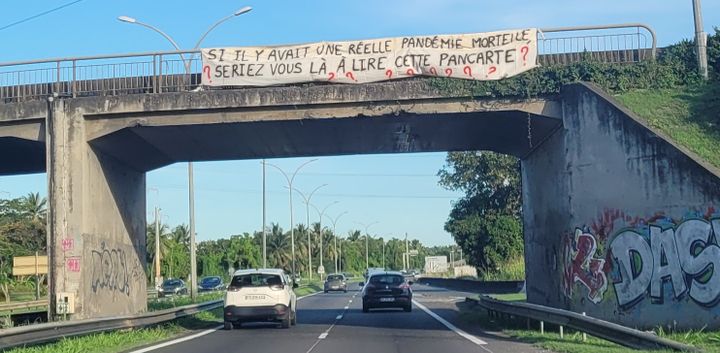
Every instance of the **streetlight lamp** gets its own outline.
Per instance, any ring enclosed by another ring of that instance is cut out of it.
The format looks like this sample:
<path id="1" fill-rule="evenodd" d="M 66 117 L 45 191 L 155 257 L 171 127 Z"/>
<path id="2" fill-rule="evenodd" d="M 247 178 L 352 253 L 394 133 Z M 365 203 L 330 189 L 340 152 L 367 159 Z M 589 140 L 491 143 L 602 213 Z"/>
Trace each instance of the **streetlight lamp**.
<path id="1" fill-rule="evenodd" d="M 191 289 L 190 287 L 191 298 L 195 299 L 197 295 L 197 272 L 195 234 L 194 209 L 194 190 L 193 167 L 192 162 L 188 162 L 189 195 L 189 229 L 190 233 Z M 133 17 L 125 16 L 119 16 L 117 19 L 122 22 L 132 24 L 140 25 L 154 31 L 162 36 L 169 41 L 174 48 L 178 51 L 182 51 L 177 43 L 167 34 L 155 26 L 139 21 Z M 212 30 L 222 23 L 234 17 L 251 11 L 252 7 L 243 7 L 232 14 L 221 19 L 216 22 L 205 31 L 196 44 L 193 50 L 197 50 L 204 39 Z M 184 63 L 186 75 L 190 75 L 190 62 L 185 60 L 184 54 L 179 54 Z"/>
<path id="2" fill-rule="evenodd" d="M 366 269 L 369 269 L 369 243 L 369 239 L 368 228 L 375 224 L 376 224 L 380 223 L 376 221 L 366 225 L 366 224 L 359 222 L 354 222 L 356 223 L 364 227 L 365 227 L 365 231 L 366 235 L 365 234 L 366 242 Z"/>
<path id="3" fill-rule="evenodd" d="M 296 188 L 294 190 L 298 192 L 301 196 L 305 202 L 306 206 L 306 218 L 308 249 L 308 275 L 311 280 L 312 276 L 312 262 L 311 245 L 310 224 L 309 217 L 310 201 L 314 193 L 321 188 L 329 184 L 322 184 L 310 192 L 309 196 L 306 197 L 305 194 Z"/>
<path id="4" fill-rule="evenodd" d="M 336 228 L 336 224 L 339 219 L 344 215 L 348 213 L 348 211 L 344 211 L 337 216 L 333 219 L 331 220 L 333 225 L 333 234 L 335 253 L 334 259 L 335 265 L 335 273 L 339 273 L 338 270 L 339 265 L 338 264 L 338 253 L 339 255 L 338 246 Z"/>
<path id="5" fill-rule="evenodd" d="M 326 206 L 321 212 L 316 206 L 312 205 L 311 206 L 315 209 L 319 216 L 319 227 L 320 249 L 320 264 L 318 270 L 322 269 L 324 274 L 323 255 L 323 245 L 322 222 L 322 218 L 326 210 L 331 206 L 338 203 L 338 201 L 334 201 Z"/>
<path id="6" fill-rule="evenodd" d="M 305 166 L 312 162 L 317 161 L 317 159 L 312 159 L 307 161 L 296 168 L 291 177 L 289 177 L 285 171 L 279 167 L 271 163 L 263 162 L 267 165 L 276 168 L 285 177 L 288 184 L 289 195 L 290 215 L 291 243 L 292 269 L 292 277 L 295 282 L 295 250 L 293 208 L 292 200 L 293 190 L 292 184 L 299 170 Z"/>

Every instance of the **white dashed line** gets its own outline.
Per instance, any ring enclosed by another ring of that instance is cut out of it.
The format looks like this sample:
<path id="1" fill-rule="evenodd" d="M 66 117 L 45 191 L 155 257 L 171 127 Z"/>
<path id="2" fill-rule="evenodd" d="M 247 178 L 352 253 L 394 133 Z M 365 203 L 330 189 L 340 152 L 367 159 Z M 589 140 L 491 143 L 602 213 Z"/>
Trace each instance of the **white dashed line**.
<path id="1" fill-rule="evenodd" d="M 413 303 L 419 308 L 438 321 L 444 325 L 449 329 L 464 338 L 478 345 L 486 345 L 487 343 L 479 338 L 464 331 L 458 328 L 443 318 L 433 312 L 423 305 L 413 299 Z"/>
<path id="2" fill-rule="evenodd" d="M 336 320 L 341 320 L 343 317 L 342 313 L 340 316 L 339 314 L 336 318 Z"/>
<path id="3" fill-rule="evenodd" d="M 328 332 L 325 332 L 321 334 L 318 338 L 319 339 L 324 339 L 328 336 Z"/>
<path id="4" fill-rule="evenodd" d="M 179 343 L 191 340 L 215 332 L 223 327 L 222 325 L 211 329 L 209 329 L 196 334 L 169 341 L 156 345 L 133 351 L 130 353 L 143 353 L 152 351 L 157 349 L 162 348 L 173 345 Z"/>
<path id="5" fill-rule="evenodd" d="M 348 310 L 349 308 L 349 306 L 345 306 L 344 309 L 344 310 Z"/>

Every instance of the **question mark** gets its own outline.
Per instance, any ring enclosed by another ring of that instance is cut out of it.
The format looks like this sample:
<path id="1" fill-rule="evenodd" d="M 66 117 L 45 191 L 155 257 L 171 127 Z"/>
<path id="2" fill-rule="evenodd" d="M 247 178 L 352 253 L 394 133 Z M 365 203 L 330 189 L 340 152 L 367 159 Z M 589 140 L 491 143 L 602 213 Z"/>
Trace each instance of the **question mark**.
<path id="1" fill-rule="evenodd" d="M 498 69 L 494 66 L 491 66 L 488 71 L 488 75 L 490 75 L 496 72 L 497 70 Z"/>
<path id="2" fill-rule="evenodd" d="M 437 76 L 437 71 L 435 67 L 431 67 L 430 69 L 430 73 L 433 75 Z"/>
<path id="3" fill-rule="evenodd" d="M 526 59 L 529 52 L 529 47 L 527 46 L 523 46 L 520 51 L 523 53 L 523 65 L 526 65 Z"/>
<path id="4" fill-rule="evenodd" d="M 345 76 L 348 78 L 352 79 L 353 81 L 357 82 L 357 81 L 354 77 L 353 73 L 351 72 L 347 72 Z"/>
<path id="5" fill-rule="evenodd" d="M 447 76 L 447 77 L 451 77 L 453 73 L 453 69 L 451 68 L 447 68 L 446 67 L 445 72 Z"/>
<path id="6" fill-rule="evenodd" d="M 387 69 L 389 70 L 386 70 L 385 74 L 388 78 L 389 79 L 393 78 L 392 77 L 393 71 L 391 69 Z"/>
<path id="7" fill-rule="evenodd" d="M 210 72 L 211 70 L 209 66 L 204 66 L 203 69 L 203 74 L 204 72 L 207 76 L 208 82 L 211 83 L 212 83 L 212 78 L 211 80 Z"/>
<path id="8" fill-rule="evenodd" d="M 415 73 L 413 69 L 412 68 L 408 68 L 410 69 L 407 69 L 406 74 L 410 76 L 416 75 L 415 74 Z"/>
<path id="9" fill-rule="evenodd" d="M 472 71 L 470 66 L 465 66 L 463 70 L 464 73 L 469 76 L 472 77 Z"/>
<path id="10" fill-rule="evenodd" d="M 335 73 L 331 72 L 330 71 L 328 81 L 330 81 L 334 79 L 335 77 Z"/>

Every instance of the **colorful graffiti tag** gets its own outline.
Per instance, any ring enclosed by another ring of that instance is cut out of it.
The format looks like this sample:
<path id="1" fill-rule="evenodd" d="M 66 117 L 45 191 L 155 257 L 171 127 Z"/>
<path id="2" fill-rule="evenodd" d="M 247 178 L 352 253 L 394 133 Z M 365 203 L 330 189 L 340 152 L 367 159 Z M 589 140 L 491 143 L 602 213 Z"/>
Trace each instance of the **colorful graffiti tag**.
<path id="1" fill-rule="evenodd" d="M 564 250 L 566 262 L 564 272 L 564 292 L 568 297 L 572 297 L 574 286 L 577 281 L 587 288 L 588 292 L 587 296 L 592 302 L 597 303 L 601 301 L 603 295 L 607 288 L 607 279 L 606 274 L 602 271 L 606 260 L 594 258 L 597 251 L 597 244 L 595 239 L 591 234 L 585 233 L 580 229 L 576 229 L 574 237 L 572 242 L 566 242 Z"/>
<path id="2" fill-rule="evenodd" d="M 620 211 L 607 211 L 591 226 L 576 229 L 572 237 L 566 237 L 564 244 L 563 292 L 571 299 L 578 283 L 584 287 L 589 300 L 596 304 L 603 300 L 603 295 L 608 288 L 608 278 L 615 293 L 618 306 L 622 309 L 628 309 L 648 298 L 655 304 L 661 304 L 668 299 L 680 300 L 687 298 L 702 306 L 716 306 L 720 300 L 720 215 L 712 207 L 705 213 L 690 212 L 680 220 L 674 220 L 659 213 L 647 219 L 628 217 Z M 598 241 L 608 243 L 604 251 L 598 250 Z"/>

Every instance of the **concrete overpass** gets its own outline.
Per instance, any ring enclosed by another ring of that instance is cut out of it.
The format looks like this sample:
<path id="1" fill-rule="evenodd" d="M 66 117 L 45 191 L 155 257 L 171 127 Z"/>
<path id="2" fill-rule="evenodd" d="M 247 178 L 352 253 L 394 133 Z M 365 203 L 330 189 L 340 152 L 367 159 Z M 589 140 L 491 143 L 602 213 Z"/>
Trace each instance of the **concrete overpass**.
<path id="1" fill-rule="evenodd" d="M 584 311 L 592 315 L 639 326 L 676 319 L 678 314 L 664 310 L 651 300 L 641 300 L 629 307 L 623 300 L 634 293 L 651 296 L 649 288 L 637 288 L 637 278 L 623 277 L 625 255 L 637 250 L 627 236 L 621 234 L 622 242 L 614 242 L 615 231 L 647 215 L 664 214 L 678 228 L 688 212 L 720 205 L 720 173 L 683 151 L 593 86 L 578 84 L 565 87 L 559 95 L 530 99 L 491 99 L 449 94 L 439 90 L 427 78 L 365 85 L 323 85 L 57 99 L 0 105 L 0 174 L 13 174 L 44 170 L 46 159 L 50 193 L 49 246 L 52 261 L 51 294 L 53 300 L 67 292 L 77 300 L 75 319 L 145 311 L 145 172 L 174 162 L 307 156 L 471 150 L 491 150 L 516 156 L 522 159 L 523 200 L 528 299 L 533 302 Z M 695 305 L 692 299 L 668 296 L 688 314 L 716 324 L 716 306 Z M 617 253 L 598 250 L 598 244 Z M 622 217 L 602 218 L 620 212 Z M 657 271 L 664 270 L 658 260 Z"/>

